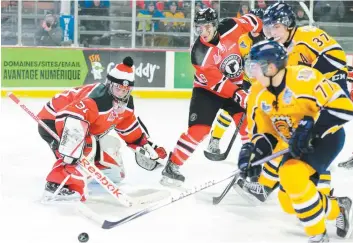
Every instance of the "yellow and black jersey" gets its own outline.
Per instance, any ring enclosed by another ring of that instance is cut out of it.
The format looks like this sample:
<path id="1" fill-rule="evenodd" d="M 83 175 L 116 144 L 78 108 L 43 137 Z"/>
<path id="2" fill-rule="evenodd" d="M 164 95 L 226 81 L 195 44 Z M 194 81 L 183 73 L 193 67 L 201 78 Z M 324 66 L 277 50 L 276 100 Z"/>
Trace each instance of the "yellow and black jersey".
<path id="1" fill-rule="evenodd" d="M 322 137 L 331 132 L 335 132 L 345 123 L 353 118 L 353 104 L 338 84 L 327 79 L 318 70 L 300 65 L 295 66 L 288 66 L 285 70 L 284 78 L 280 86 L 276 87 L 265 88 L 258 82 L 254 83 L 251 88 L 247 104 L 247 116 L 249 137 L 254 139 L 256 134 L 272 134 L 279 141 L 287 142 L 300 121 L 305 116 L 312 116 L 315 120 L 315 134 Z"/>
<path id="2" fill-rule="evenodd" d="M 243 60 L 243 62 L 244 64 L 246 60 L 252 46 L 257 43 L 265 39 L 265 38 L 262 31 L 259 36 L 255 37 L 249 32 L 242 35 L 241 36 L 239 39 L 238 44 L 239 42 L 239 48 L 241 56 Z M 243 80 L 245 88 L 248 89 L 255 80 L 248 77 L 244 72 Z"/>
<path id="3" fill-rule="evenodd" d="M 288 65 L 304 65 L 312 67 L 318 70 L 325 75 L 325 77 L 329 79 L 337 73 L 340 69 L 347 73 L 346 60 L 346 54 L 336 40 L 331 37 L 324 31 L 318 28 L 311 26 L 304 26 L 302 27 L 298 27 L 293 30 L 294 34 L 291 39 L 284 44 L 287 49 L 289 54 Z"/>

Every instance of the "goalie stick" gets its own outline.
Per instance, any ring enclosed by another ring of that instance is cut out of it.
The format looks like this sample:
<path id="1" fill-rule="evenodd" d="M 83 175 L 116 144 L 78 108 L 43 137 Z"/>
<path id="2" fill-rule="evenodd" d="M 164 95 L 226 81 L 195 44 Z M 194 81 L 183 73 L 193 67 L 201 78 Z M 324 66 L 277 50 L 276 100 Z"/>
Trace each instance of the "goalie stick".
<path id="1" fill-rule="evenodd" d="M 126 194 L 119 190 L 118 186 L 102 173 L 102 171 L 93 164 L 95 163 L 91 163 L 84 157 L 78 160 L 78 165 L 89 175 L 93 178 L 110 194 L 121 204 L 127 207 L 135 206 L 137 205 L 153 203 L 161 200 L 171 195 L 166 191 L 159 191 L 155 193 L 150 194 L 139 197 L 132 197 Z M 9 98 L 17 104 L 41 126 L 54 138 L 58 141 L 60 140 L 59 136 L 53 131 L 41 120 L 24 104 L 12 93 L 8 93 Z"/>
<path id="2" fill-rule="evenodd" d="M 204 153 L 205 157 L 210 160 L 215 161 L 222 161 L 226 159 L 227 158 L 230 151 L 237 136 L 239 132 L 240 128 L 243 123 L 244 119 L 246 118 L 246 114 L 244 112 L 240 120 L 232 137 L 226 150 L 223 154 L 217 154 L 211 153 L 205 150 Z"/>
<path id="3" fill-rule="evenodd" d="M 119 226 L 132 220 L 152 212 L 158 209 L 178 201 L 205 189 L 211 187 L 224 181 L 234 176 L 241 171 L 238 169 L 223 177 L 218 179 L 214 179 L 206 182 L 202 184 L 196 186 L 176 196 L 172 196 L 153 205 L 130 215 L 117 221 L 112 221 L 104 220 L 102 226 L 103 229 L 110 229 Z M 253 165 L 259 165 L 264 163 L 283 154 L 288 152 L 290 150 L 286 149 L 266 157 L 253 163 Z"/>
<path id="4" fill-rule="evenodd" d="M 236 181 L 237 176 L 234 176 L 233 180 L 229 183 L 220 196 L 216 197 L 213 197 L 212 201 L 214 206 L 220 203 L 225 196 L 229 191 L 232 186 L 233 186 Z M 270 156 L 266 157 L 266 159 L 271 160 L 284 154 L 290 151 L 288 150 L 290 149 L 287 149 L 280 151 Z M 255 164 L 255 163 L 252 165 L 257 165 L 261 163 Z M 263 160 L 262 158 L 261 162 Z M 264 163 L 267 161 L 263 162 Z"/>

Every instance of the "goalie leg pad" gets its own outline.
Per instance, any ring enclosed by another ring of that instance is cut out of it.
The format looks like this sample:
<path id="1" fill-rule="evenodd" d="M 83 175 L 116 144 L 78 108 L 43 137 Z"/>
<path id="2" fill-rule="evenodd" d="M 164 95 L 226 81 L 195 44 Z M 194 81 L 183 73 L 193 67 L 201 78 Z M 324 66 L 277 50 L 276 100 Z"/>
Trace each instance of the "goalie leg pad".
<path id="1" fill-rule="evenodd" d="M 87 122 L 82 120 L 77 119 L 72 117 L 67 117 L 65 120 L 65 124 L 63 130 L 58 150 L 61 155 L 63 155 L 65 163 L 73 163 L 82 156 L 83 150 L 85 147 L 85 138 L 88 131 L 89 126 Z"/>
<path id="2" fill-rule="evenodd" d="M 108 133 L 99 140 L 100 150 L 100 160 L 96 162 L 96 166 L 101 169 L 104 174 L 115 183 L 121 182 L 125 177 L 125 170 L 123 162 L 120 151 L 121 145 L 119 138 L 112 135 Z"/>
<path id="3" fill-rule="evenodd" d="M 48 182 L 52 182 L 58 184 L 60 184 L 65 180 L 68 175 L 69 177 L 64 186 L 68 187 L 71 190 L 78 192 L 81 196 L 82 198 L 86 198 L 88 194 L 87 189 L 87 177 L 86 173 L 81 170 L 78 166 L 74 165 L 69 165 L 65 163 L 63 163 L 63 158 L 59 158 L 56 162 L 53 167 L 53 168 L 49 174 L 47 175 L 46 179 Z"/>

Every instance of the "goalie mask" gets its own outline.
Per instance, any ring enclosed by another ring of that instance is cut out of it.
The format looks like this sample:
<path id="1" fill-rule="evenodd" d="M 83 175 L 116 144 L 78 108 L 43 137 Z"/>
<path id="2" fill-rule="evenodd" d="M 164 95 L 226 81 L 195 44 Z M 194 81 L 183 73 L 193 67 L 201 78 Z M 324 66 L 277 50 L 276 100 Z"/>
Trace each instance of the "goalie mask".
<path id="1" fill-rule="evenodd" d="M 108 87 L 109 92 L 113 97 L 115 102 L 118 106 L 119 113 L 123 112 L 129 100 L 130 95 L 134 85 L 134 76 L 133 63 L 133 59 L 129 56 L 124 58 L 123 63 L 116 65 L 114 69 L 111 70 L 107 76 L 106 82 L 106 86 Z"/>

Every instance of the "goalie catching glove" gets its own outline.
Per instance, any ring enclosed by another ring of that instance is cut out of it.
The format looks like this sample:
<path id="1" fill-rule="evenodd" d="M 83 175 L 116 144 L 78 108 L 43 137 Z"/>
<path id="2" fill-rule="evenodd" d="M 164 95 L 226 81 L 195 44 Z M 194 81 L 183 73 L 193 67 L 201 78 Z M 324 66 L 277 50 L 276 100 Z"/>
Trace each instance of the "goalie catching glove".
<path id="1" fill-rule="evenodd" d="M 138 165 L 144 169 L 151 171 L 155 169 L 158 165 L 160 165 L 161 160 L 165 159 L 167 155 L 166 150 L 162 147 L 160 147 L 154 144 L 150 141 L 148 140 L 146 134 L 143 133 L 141 137 L 139 139 L 132 143 L 127 144 L 127 146 L 131 148 L 135 152 L 135 156 L 136 162 Z"/>

